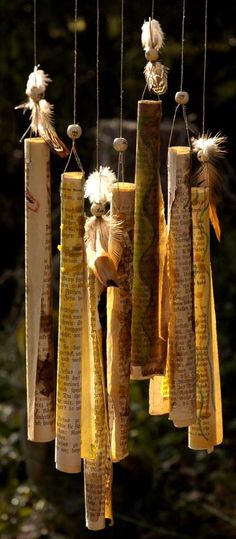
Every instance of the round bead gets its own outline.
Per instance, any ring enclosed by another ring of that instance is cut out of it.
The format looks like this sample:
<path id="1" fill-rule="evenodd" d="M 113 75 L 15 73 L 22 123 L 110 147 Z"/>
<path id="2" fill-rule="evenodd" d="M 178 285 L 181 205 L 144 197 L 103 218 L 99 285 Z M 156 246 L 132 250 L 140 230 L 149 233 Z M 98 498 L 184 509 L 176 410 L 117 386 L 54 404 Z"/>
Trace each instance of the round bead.
<path id="1" fill-rule="evenodd" d="M 128 147 L 128 143 L 126 139 L 122 137 L 118 137 L 120 138 L 115 138 L 113 142 L 113 148 L 118 152 L 122 152 L 126 151 Z"/>
<path id="2" fill-rule="evenodd" d="M 81 136 L 82 132 L 80 125 L 76 124 L 72 124 L 68 126 L 67 130 L 67 134 L 69 138 L 73 139 L 77 139 Z"/>
<path id="3" fill-rule="evenodd" d="M 200 162 L 207 162 L 209 160 L 208 151 L 206 148 L 203 150 L 199 150 L 197 153 L 197 157 Z"/>
<path id="4" fill-rule="evenodd" d="M 182 91 L 178 91 L 175 95 L 175 100 L 177 104 L 181 104 L 182 105 L 187 104 L 189 100 L 189 96 L 188 92 Z"/>
<path id="5" fill-rule="evenodd" d="M 105 206 L 101 203 L 93 203 L 90 208 L 91 214 L 98 217 L 104 215 L 106 211 L 105 208 Z"/>
<path id="6" fill-rule="evenodd" d="M 41 87 L 33 86 L 28 94 L 30 98 L 31 98 L 35 101 L 39 101 L 40 100 L 44 97 L 44 92 L 43 92 Z"/>
<path id="7" fill-rule="evenodd" d="M 145 53 L 145 59 L 146 57 L 147 61 L 154 62 L 158 60 L 160 56 L 158 50 L 154 48 L 149 48 Z"/>

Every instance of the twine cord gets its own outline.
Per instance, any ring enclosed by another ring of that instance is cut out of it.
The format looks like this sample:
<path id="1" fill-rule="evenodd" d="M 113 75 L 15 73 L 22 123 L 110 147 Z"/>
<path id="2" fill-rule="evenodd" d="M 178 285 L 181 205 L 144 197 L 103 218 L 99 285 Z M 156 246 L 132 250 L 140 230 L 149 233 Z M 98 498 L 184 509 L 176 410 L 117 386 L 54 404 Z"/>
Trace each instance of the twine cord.
<path id="1" fill-rule="evenodd" d="M 184 91 L 183 90 L 184 70 L 184 55 L 185 33 L 185 29 L 186 7 L 186 0 L 183 0 L 182 9 L 182 15 L 181 38 L 181 55 L 180 78 L 180 92 Z M 185 104 L 182 105 L 182 113 L 185 126 L 188 144 L 189 147 L 191 147 L 188 121 Z M 179 110 L 180 104 L 178 103 L 175 108 L 171 128 L 168 145 L 168 149 L 170 147 L 172 139 L 175 124 L 178 108 Z"/>
<path id="2" fill-rule="evenodd" d="M 124 0 L 121 0 L 121 11 L 120 15 L 121 23 L 121 27 L 120 50 L 120 110 L 119 133 L 119 137 L 123 137 L 123 91 L 124 93 L 123 86 L 123 82 L 124 60 Z M 124 183 L 124 152 L 119 152 L 118 157 L 118 166 L 117 177 L 119 183 L 120 179 Z"/>
<path id="3" fill-rule="evenodd" d="M 33 0 L 33 41 L 34 59 L 34 67 L 38 66 L 37 65 L 37 0 Z"/>
<path id="4" fill-rule="evenodd" d="M 78 51 L 77 36 L 77 32 L 78 10 L 78 0 L 74 0 L 74 39 L 73 62 L 73 124 L 77 124 L 76 120 L 77 112 L 77 70 L 78 72 L 77 65 Z M 84 173 L 84 170 L 79 156 L 76 149 L 75 143 L 76 141 L 72 138 L 72 144 L 69 156 L 65 166 L 64 173 L 65 173 L 67 169 L 73 154 L 77 164 L 80 170 Z"/>
<path id="5" fill-rule="evenodd" d="M 96 31 L 96 167 L 98 171 L 99 163 L 99 134 L 100 106 L 100 97 L 99 76 L 99 57 L 100 49 L 99 51 L 100 39 L 100 9 L 99 0 L 97 0 L 97 10 Z"/>
<path id="6" fill-rule="evenodd" d="M 207 47 L 208 27 L 208 0 L 205 0 L 205 6 L 204 27 L 204 52 L 203 73 L 203 84 L 202 105 L 202 135 L 204 135 L 205 129 L 205 110 L 206 90 L 206 81 L 207 61 Z"/>

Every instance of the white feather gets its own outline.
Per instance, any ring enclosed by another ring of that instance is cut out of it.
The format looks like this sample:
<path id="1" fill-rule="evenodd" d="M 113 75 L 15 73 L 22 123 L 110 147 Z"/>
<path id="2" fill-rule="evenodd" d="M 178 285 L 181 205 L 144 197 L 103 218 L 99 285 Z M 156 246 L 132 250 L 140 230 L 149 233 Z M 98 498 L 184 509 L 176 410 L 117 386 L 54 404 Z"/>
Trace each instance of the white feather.
<path id="1" fill-rule="evenodd" d="M 202 135 L 198 139 L 192 138 L 192 145 L 193 151 L 197 153 L 201 151 L 204 157 L 204 160 L 209 161 L 213 161 L 218 158 L 224 157 L 226 152 L 225 148 L 222 148 L 222 144 L 226 143 L 227 138 L 219 133 L 214 136 L 206 134 Z"/>
<path id="2" fill-rule="evenodd" d="M 143 48 L 145 52 L 150 48 L 155 48 L 158 50 L 162 47 L 164 39 L 164 34 L 161 27 L 159 22 L 157 20 L 153 19 L 150 21 L 145 21 L 142 27 L 142 32 L 141 39 Z"/>
<path id="3" fill-rule="evenodd" d="M 26 88 L 26 96 L 27 94 L 30 98 L 31 97 L 32 89 L 36 87 L 41 94 L 43 95 L 47 87 L 49 82 L 51 82 L 51 80 L 49 76 L 44 71 L 40 69 L 36 66 L 33 72 L 29 75 Z"/>
<path id="4" fill-rule="evenodd" d="M 167 91 L 168 85 L 168 74 L 169 68 L 168 68 L 159 62 L 148 62 L 145 67 L 144 72 L 149 91 L 153 91 L 155 93 L 159 95 L 163 94 Z"/>
<path id="5" fill-rule="evenodd" d="M 85 198 L 89 198 L 91 203 L 100 203 L 105 204 L 106 202 L 110 202 L 111 198 L 111 190 L 112 184 L 116 181 L 116 177 L 114 172 L 108 167 L 100 167 L 100 171 L 96 170 L 90 174 L 85 183 Z"/>

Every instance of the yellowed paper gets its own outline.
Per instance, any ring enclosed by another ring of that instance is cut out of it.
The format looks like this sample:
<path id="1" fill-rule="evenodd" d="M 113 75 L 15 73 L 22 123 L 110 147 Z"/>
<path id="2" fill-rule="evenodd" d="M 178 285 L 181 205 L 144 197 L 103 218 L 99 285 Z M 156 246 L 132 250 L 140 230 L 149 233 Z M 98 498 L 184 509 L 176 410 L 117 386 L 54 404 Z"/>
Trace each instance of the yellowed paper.
<path id="1" fill-rule="evenodd" d="M 169 417 L 177 427 L 186 426 L 196 421 L 196 371 L 194 325 L 193 287 L 192 274 L 192 244 L 190 186 L 189 178 L 190 166 L 190 151 L 188 147 L 171 147 L 168 151 L 168 174 L 169 194 L 171 201 L 169 221 L 168 254 L 169 296 L 170 306 L 170 315 L 168 337 L 168 348 L 166 373 L 164 377 L 154 377 L 150 383 L 150 414 L 156 414 L 170 413 Z"/>
<path id="2" fill-rule="evenodd" d="M 162 289 L 161 268 L 163 264 L 161 258 L 163 250 L 161 245 L 163 240 L 162 236 L 163 220 L 163 202 L 159 172 L 160 121 L 161 117 L 161 101 L 139 101 L 138 106 L 138 114 L 135 179 L 136 190 L 135 195 L 134 255 L 133 262 L 132 316 L 131 378 L 140 379 L 164 372 L 166 360 L 166 342 L 160 334 L 160 307 L 162 299 Z"/>
<path id="3" fill-rule="evenodd" d="M 171 211 L 170 232 L 168 242 L 168 266 L 170 293 L 170 306 L 169 339 L 168 347 L 171 385 L 170 387 L 171 409 L 169 417 L 174 423 L 176 427 L 188 426 L 196 421 L 196 369 L 194 323 L 193 287 L 192 268 L 192 227 L 190 181 L 189 177 L 190 171 L 190 151 L 188 147 L 171 147 L 168 152 L 169 156 L 169 175 L 175 174 L 176 192 Z"/>
<path id="4" fill-rule="evenodd" d="M 59 316 L 58 353 L 57 388 L 56 417 L 56 443 L 55 452 L 56 468 L 67 473 L 79 472 L 81 468 L 81 376 L 82 354 L 83 312 L 84 273 L 83 246 L 84 221 L 83 200 L 83 186 L 84 174 L 79 172 L 67 172 L 62 175 L 61 188 L 61 247 Z"/>
<path id="5" fill-rule="evenodd" d="M 82 345 L 82 391 L 81 414 L 81 458 L 86 458 L 91 459 L 95 458 L 95 435 L 94 412 L 95 407 L 94 396 L 94 368 L 93 351 L 92 338 L 91 321 L 89 309 L 89 298 L 88 271 L 85 248 L 84 251 L 84 282 L 83 305 L 83 322 Z"/>
<path id="6" fill-rule="evenodd" d="M 194 289 L 195 311 L 196 364 L 197 380 L 197 423 L 189 427 L 189 447 L 192 449 L 205 449 L 210 451 L 223 440 L 221 394 L 216 325 L 212 279 L 210 265 L 210 242 L 209 219 L 209 188 L 191 188 L 192 208 L 193 234 Z"/>
<path id="7" fill-rule="evenodd" d="M 94 408 L 93 412 L 95 439 L 94 454 L 94 459 L 84 459 L 85 510 L 86 516 L 86 526 L 91 530 L 99 530 L 105 528 L 105 518 L 112 520 L 111 496 L 112 474 L 112 467 L 110 455 L 110 446 L 107 411 L 107 399 L 105 385 L 104 369 L 102 347 L 102 330 L 99 319 L 98 306 L 100 298 L 101 288 L 100 284 L 91 270 L 89 270 L 88 279 L 90 325 L 92 341 L 93 375 L 93 396 Z"/>
<path id="8" fill-rule="evenodd" d="M 24 147 L 25 153 L 25 261 L 26 283 L 26 364 L 27 386 L 27 408 L 28 440 L 38 442 L 45 442 L 53 440 L 55 436 L 55 386 L 54 363 L 53 334 L 52 278 L 51 225 L 51 195 L 49 146 L 40 138 L 25 139 Z"/>
<path id="9" fill-rule="evenodd" d="M 108 402 L 109 425 L 111 442 L 111 453 L 113 461 L 118 461 L 125 458 L 128 454 L 129 416 L 129 387 L 130 367 L 131 345 L 131 325 L 132 303 L 131 295 L 132 287 L 133 245 L 134 207 L 134 203 L 135 185 L 131 183 L 120 182 L 114 184 L 112 191 L 111 216 L 116 216 L 124 222 L 124 239 L 121 259 L 117 269 L 119 287 L 109 287 L 107 290 L 107 380 Z"/>

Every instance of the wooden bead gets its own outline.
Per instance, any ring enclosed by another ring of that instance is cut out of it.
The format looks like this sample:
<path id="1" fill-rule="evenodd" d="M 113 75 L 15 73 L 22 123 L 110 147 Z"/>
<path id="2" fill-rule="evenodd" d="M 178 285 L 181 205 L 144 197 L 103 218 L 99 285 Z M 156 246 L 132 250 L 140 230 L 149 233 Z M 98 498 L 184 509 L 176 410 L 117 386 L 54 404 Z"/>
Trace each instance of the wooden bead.
<path id="1" fill-rule="evenodd" d="M 145 56 L 147 60 L 147 61 L 154 62 L 158 60 L 160 56 L 158 50 L 154 48 L 150 48 L 145 52 Z"/>
<path id="2" fill-rule="evenodd" d="M 90 208 L 91 214 L 98 217 L 104 215 L 106 211 L 104 205 L 100 203 L 93 203 Z"/>
<path id="3" fill-rule="evenodd" d="M 197 153 L 197 157 L 200 162 L 207 162 L 209 160 L 208 151 L 206 147 L 204 150 L 199 150 Z"/>
<path id="4" fill-rule="evenodd" d="M 28 92 L 29 97 L 33 99 L 34 101 L 39 102 L 44 96 L 44 92 L 43 92 L 41 87 L 33 86 L 30 90 L 29 94 Z"/>
<path id="5" fill-rule="evenodd" d="M 77 124 L 70 124 L 67 129 L 67 133 L 68 137 L 74 140 L 79 138 L 81 136 L 82 132 L 82 131 L 81 127 Z"/>
<path id="6" fill-rule="evenodd" d="M 187 104 L 189 100 L 189 96 L 188 92 L 182 91 L 178 91 L 175 95 L 175 100 L 177 104 L 181 104 L 182 105 Z"/>
<path id="7" fill-rule="evenodd" d="M 118 152 L 122 152 L 126 151 L 128 147 L 128 143 L 126 139 L 122 137 L 118 137 L 120 138 L 115 138 L 113 142 L 113 148 Z"/>

